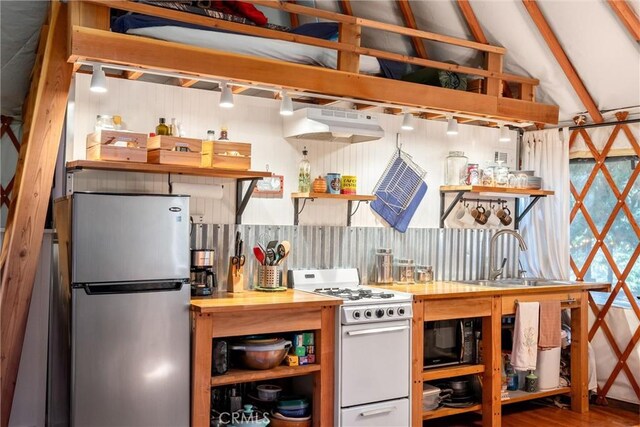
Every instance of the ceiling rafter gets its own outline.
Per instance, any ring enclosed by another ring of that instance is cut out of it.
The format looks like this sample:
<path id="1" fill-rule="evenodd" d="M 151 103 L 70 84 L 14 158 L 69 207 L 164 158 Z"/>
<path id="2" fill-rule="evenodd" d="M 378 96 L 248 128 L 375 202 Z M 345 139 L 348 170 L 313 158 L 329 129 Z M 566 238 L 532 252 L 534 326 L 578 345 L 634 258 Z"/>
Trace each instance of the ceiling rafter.
<path id="1" fill-rule="evenodd" d="M 299 26 L 299 19 L 298 14 L 290 12 L 289 14 L 290 18 L 290 23 L 292 28 L 295 28 Z M 287 0 L 287 2 L 294 4 L 296 4 L 296 0 Z"/>
<path id="2" fill-rule="evenodd" d="M 124 73 L 124 77 L 129 80 L 136 80 L 143 76 L 143 72 L 139 71 L 125 71 Z"/>
<path id="3" fill-rule="evenodd" d="M 181 87 L 190 87 L 198 83 L 198 80 L 196 79 L 179 79 L 178 82 Z"/>
<path id="4" fill-rule="evenodd" d="M 408 0 L 397 0 L 396 2 L 400 9 L 405 25 L 406 26 L 413 29 L 418 29 L 414 15 Z M 426 49 L 423 40 L 417 37 L 411 37 L 411 42 L 417 55 L 422 58 L 427 59 L 428 57 Z"/>
<path id="5" fill-rule="evenodd" d="M 626 0 L 607 0 L 610 6 L 613 11 L 624 25 L 629 33 L 634 39 L 636 41 L 640 41 L 640 21 L 638 17 Z"/>
<path id="6" fill-rule="evenodd" d="M 353 16 L 353 12 L 350 1 L 348 0 L 339 0 L 338 2 L 340 6 L 340 10 L 341 10 L 343 14 Z"/>
<path id="7" fill-rule="evenodd" d="M 458 6 L 474 38 L 477 42 L 485 44 L 489 44 L 489 43 L 470 4 L 467 0 L 457 0 Z"/>
<path id="8" fill-rule="evenodd" d="M 604 122 L 604 119 L 597 106 L 580 77 L 578 73 L 567 56 L 559 41 L 543 15 L 535 0 L 522 0 L 525 7 L 546 43 L 578 96 L 587 110 L 593 121 L 597 123 Z"/>

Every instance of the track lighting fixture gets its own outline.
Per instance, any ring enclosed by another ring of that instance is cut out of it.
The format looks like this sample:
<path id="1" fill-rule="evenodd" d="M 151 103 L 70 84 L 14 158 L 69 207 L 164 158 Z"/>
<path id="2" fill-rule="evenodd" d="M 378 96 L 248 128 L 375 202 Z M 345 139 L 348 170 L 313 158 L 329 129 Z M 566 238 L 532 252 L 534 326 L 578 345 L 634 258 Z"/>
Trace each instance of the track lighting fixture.
<path id="1" fill-rule="evenodd" d="M 508 133 L 508 129 L 506 126 L 502 125 L 501 127 L 500 125 L 500 134 L 499 141 L 502 142 L 509 142 L 512 140 L 511 139 Z"/>
<path id="2" fill-rule="evenodd" d="M 104 70 L 102 69 L 102 65 L 98 64 L 93 64 L 93 71 L 90 86 L 90 91 L 98 93 L 103 93 L 107 92 L 106 76 Z"/>
<path id="3" fill-rule="evenodd" d="M 448 116 L 447 127 L 447 132 L 446 130 L 447 135 L 457 135 L 458 133 L 458 123 L 456 119 L 451 116 Z"/>
<path id="4" fill-rule="evenodd" d="M 232 108 L 234 105 L 233 93 L 226 81 L 220 83 L 221 91 L 221 95 L 220 99 L 219 106 L 223 108 Z"/>
<path id="5" fill-rule="evenodd" d="M 413 122 L 414 118 L 412 114 L 408 112 L 405 112 L 402 123 L 401 128 L 403 130 L 412 131 L 414 128 Z"/>
<path id="6" fill-rule="evenodd" d="M 293 106 L 291 97 L 288 95 L 286 91 L 282 91 L 281 93 L 282 101 L 281 99 L 280 111 L 280 115 L 285 116 L 289 116 L 293 114 Z"/>

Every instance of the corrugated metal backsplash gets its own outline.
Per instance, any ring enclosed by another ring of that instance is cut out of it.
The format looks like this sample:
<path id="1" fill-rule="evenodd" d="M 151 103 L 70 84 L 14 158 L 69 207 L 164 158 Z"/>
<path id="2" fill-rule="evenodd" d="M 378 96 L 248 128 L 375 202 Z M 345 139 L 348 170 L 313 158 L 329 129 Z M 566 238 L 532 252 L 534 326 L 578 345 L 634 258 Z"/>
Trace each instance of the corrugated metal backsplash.
<path id="1" fill-rule="evenodd" d="M 283 272 L 289 269 L 314 268 L 355 267 L 360 270 L 362 283 L 367 283 L 373 272 L 375 248 L 392 248 L 395 258 L 413 258 L 417 265 L 433 265 L 435 280 L 472 280 L 487 277 L 489 242 L 496 230 L 470 229 L 409 229 L 404 235 L 388 228 L 360 227 L 294 226 L 277 226 L 193 224 L 190 243 L 194 249 L 214 249 L 216 253 L 217 272 L 220 290 L 226 289 L 226 281 L 229 259 L 232 255 L 236 231 L 241 231 L 244 242 L 244 251 L 247 261 L 245 267 L 245 287 L 251 287 L 255 281 L 254 273 L 258 264 L 252 253 L 252 248 L 264 234 L 279 241 L 288 240 L 291 244 L 291 253 L 282 265 Z M 500 237 L 497 260 L 508 258 L 505 277 L 517 276 L 519 250 L 514 238 Z"/>

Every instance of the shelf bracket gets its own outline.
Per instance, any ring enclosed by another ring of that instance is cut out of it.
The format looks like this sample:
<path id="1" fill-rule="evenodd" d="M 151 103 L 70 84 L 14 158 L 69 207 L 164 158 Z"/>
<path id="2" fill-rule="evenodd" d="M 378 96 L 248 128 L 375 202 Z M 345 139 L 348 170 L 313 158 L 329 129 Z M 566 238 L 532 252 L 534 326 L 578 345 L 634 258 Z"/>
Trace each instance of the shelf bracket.
<path id="1" fill-rule="evenodd" d="M 458 202 L 464 195 L 465 191 L 459 191 L 456 195 L 451 203 L 446 209 L 446 211 L 444 207 L 445 203 L 445 195 L 448 194 L 442 191 L 440 193 L 440 228 L 444 228 L 446 218 L 448 217 L 455 206 Z"/>
<path id="2" fill-rule="evenodd" d="M 516 198 L 515 206 L 516 216 L 514 224 L 514 229 L 518 230 L 521 221 L 525 217 L 538 201 L 541 198 L 546 196 L 537 195 L 539 196 L 533 196 L 533 198 L 527 206 L 522 212 L 523 213 L 518 213 L 519 209 L 519 200 Z"/>
<path id="3" fill-rule="evenodd" d="M 314 198 L 306 198 L 302 199 L 303 201 L 302 208 L 299 208 L 299 203 L 300 199 L 299 198 L 295 198 L 294 200 L 293 198 L 294 204 L 294 224 L 295 226 L 299 225 L 299 216 L 305 208 L 307 200 L 314 201 Z"/>
<path id="4" fill-rule="evenodd" d="M 363 201 L 361 200 L 357 201 L 357 205 L 355 210 L 352 211 L 353 200 L 348 200 L 347 207 L 347 226 L 351 226 L 351 218 L 355 215 L 359 208 L 361 203 L 365 202 L 366 204 L 370 203 L 367 201 Z"/>
<path id="5" fill-rule="evenodd" d="M 236 179 L 236 211 L 235 224 L 242 224 L 242 216 L 257 184 L 258 180 L 263 178 L 248 178 L 244 179 Z M 243 195 L 243 184 L 245 180 L 250 182 L 246 191 Z"/>

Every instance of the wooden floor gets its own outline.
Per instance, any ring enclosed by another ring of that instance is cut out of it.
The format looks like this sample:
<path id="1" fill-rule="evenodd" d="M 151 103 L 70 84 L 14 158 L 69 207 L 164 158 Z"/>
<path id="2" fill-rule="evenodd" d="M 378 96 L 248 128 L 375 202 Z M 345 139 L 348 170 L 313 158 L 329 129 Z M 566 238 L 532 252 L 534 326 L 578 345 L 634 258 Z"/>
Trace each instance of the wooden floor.
<path id="1" fill-rule="evenodd" d="M 619 427 L 640 426 L 640 413 L 616 408 L 592 405 L 589 412 L 585 414 L 579 414 L 566 409 L 543 406 L 529 403 L 513 404 L 503 409 L 503 427 L 547 427 L 552 426 L 575 427 L 591 426 L 598 427 Z M 479 414 L 465 414 L 457 416 L 438 419 L 424 423 L 424 427 L 480 427 L 482 422 Z"/>

